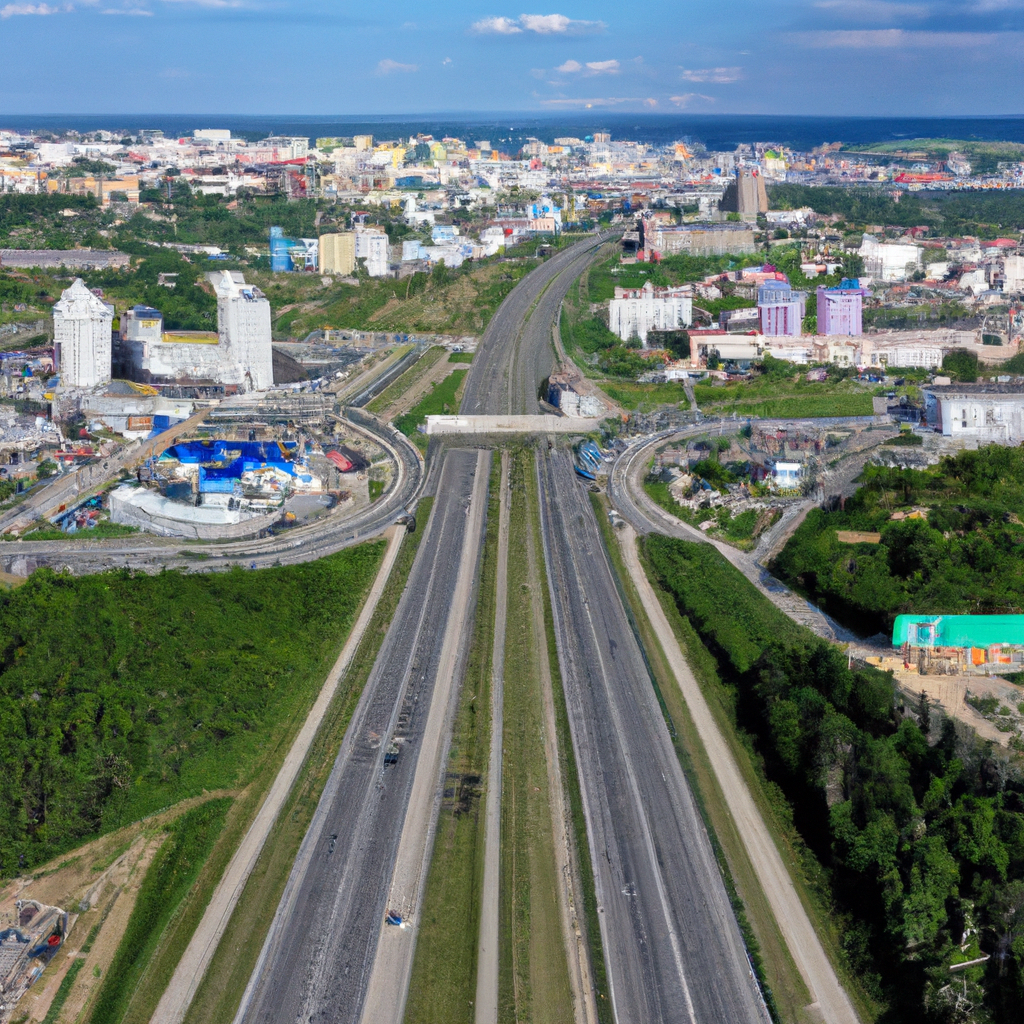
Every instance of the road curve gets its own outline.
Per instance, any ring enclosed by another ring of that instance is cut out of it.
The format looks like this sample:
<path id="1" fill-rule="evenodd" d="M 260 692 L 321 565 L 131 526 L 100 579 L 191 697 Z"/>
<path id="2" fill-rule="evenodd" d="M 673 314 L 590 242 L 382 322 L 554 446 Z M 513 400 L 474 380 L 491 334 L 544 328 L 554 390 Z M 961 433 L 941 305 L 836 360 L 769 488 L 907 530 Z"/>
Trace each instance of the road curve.
<path id="1" fill-rule="evenodd" d="M 261 568 L 277 564 L 290 564 L 317 559 L 381 534 L 415 498 L 424 479 L 420 454 L 407 438 L 365 414 L 358 413 L 359 423 L 344 420 L 349 427 L 368 436 L 387 450 L 396 468 L 391 487 L 382 497 L 368 507 L 352 515 L 341 512 L 326 516 L 311 524 L 271 536 L 224 543 L 199 543 L 140 534 L 121 540 L 95 540 L 47 542 L 15 541 L 0 544 L 0 569 L 23 576 L 39 566 L 65 568 L 78 575 L 123 566 L 154 572 L 162 568 L 188 568 L 192 570 L 216 570 L 238 565 Z"/>
<path id="2" fill-rule="evenodd" d="M 544 452 L 538 461 L 543 536 L 558 652 L 586 819 L 612 1003 L 617 1024 L 666 1021 L 760 1024 L 768 1020 L 708 837 L 674 749 L 640 646 L 629 624 L 585 489 L 565 452 Z"/>
<path id="3" fill-rule="evenodd" d="M 538 412 L 537 390 L 541 380 L 552 372 L 554 356 L 551 340 L 551 328 L 565 292 L 595 256 L 601 244 L 615 236 L 616 232 L 604 232 L 587 238 L 558 253 L 524 277 L 506 297 L 492 318 L 477 349 L 467 377 L 460 413 L 467 415 L 531 414 Z M 544 292 L 557 279 L 557 300 Z"/>

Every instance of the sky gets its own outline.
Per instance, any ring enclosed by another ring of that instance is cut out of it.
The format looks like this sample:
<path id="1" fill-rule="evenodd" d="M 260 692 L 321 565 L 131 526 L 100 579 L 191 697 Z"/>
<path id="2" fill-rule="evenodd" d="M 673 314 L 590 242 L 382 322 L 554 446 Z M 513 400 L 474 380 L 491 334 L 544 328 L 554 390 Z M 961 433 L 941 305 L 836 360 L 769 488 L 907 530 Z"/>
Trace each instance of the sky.
<path id="1" fill-rule="evenodd" d="M 943 115 L 1024 114 L 1024 0 L 735 0 L 727 4 L 698 4 L 690 0 L 653 0 L 629 4 L 611 0 L 525 9 L 502 1 L 424 0 L 374 4 L 329 0 L 0 0 L 0 113 L 68 113 L 412 114 L 437 112 L 600 111 L 840 115 Z"/>

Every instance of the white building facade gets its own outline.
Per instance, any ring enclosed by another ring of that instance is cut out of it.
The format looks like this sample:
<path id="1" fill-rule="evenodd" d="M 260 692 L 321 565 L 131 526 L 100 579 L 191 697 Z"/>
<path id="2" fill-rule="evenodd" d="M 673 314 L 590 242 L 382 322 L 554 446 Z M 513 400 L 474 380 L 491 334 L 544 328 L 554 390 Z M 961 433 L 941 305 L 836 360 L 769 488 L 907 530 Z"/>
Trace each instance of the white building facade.
<path id="1" fill-rule="evenodd" d="M 260 391 L 269 389 L 273 384 L 273 355 L 271 337 L 271 310 L 269 301 L 259 289 L 246 283 L 241 273 L 225 271 L 208 275 L 217 296 L 219 344 L 225 348 L 225 358 L 238 366 L 241 378 L 238 383 L 243 384 L 249 389 Z"/>
<path id="2" fill-rule="evenodd" d="M 655 288 L 649 280 L 639 289 L 627 289 L 616 287 L 615 296 L 609 303 L 609 326 L 611 331 L 624 341 L 637 336 L 646 347 L 649 332 L 681 329 L 690 326 L 692 319 L 692 296 L 689 288 Z"/>
<path id="3" fill-rule="evenodd" d="M 918 245 L 892 242 L 881 243 L 872 235 L 864 233 L 859 253 L 864 262 L 864 273 L 874 279 L 889 282 L 905 281 L 909 274 L 922 266 L 921 249 Z"/>
<path id="4" fill-rule="evenodd" d="M 925 404 L 924 418 L 927 425 L 939 429 L 943 436 L 980 443 L 1021 444 L 1024 439 L 1024 392 L 1019 385 L 980 384 L 970 385 L 957 384 L 945 386 L 933 386 L 922 389 Z"/>
<path id="5" fill-rule="evenodd" d="M 64 387 L 92 387 L 109 382 L 111 377 L 113 309 L 91 292 L 78 277 L 53 306 L 54 340 L 61 382 Z"/>

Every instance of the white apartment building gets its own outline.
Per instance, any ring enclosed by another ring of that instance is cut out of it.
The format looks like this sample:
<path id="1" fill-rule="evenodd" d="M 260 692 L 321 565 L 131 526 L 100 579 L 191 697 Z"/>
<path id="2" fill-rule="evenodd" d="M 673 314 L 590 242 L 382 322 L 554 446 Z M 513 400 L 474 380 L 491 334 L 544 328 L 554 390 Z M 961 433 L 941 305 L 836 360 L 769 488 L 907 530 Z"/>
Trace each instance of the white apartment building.
<path id="1" fill-rule="evenodd" d="M 1008 294 L 1016 294 L 1024 292 L 1024 256 L 1016 255 L 1009 255 L 1005 258 L 1003 269 L 1004 278 L 1003 291 Z"/>
<path id="2" fill-rule="evenodd" d="M 921 249 L 918 245 L 892 242 L 880 242 L 872 235 L 864 233 L 859 253 L 864 261 L 865 274 L 876 280 L 888 282 L 902 281 L 922 265 Z"/>
<path id="3" fill-rule="evenodd" d="M 637 336 L 646 347 L 649 332 L 681 329 L 690 326 L 692 319 L 692 296 L 689 288 L 655 288 L 649 280 L 639 289 L 627 289 L 616 287 L 615 296 L 609 303 L 609 329 L 624 341 Z"/>
<path id="4" fill-rule="evenodd" d="M 273 356 L 271 338 L 271 310 L 269 301 L 259 289 L 246 283 L 242 274 L 237 272 L 223 271 L 206 275 L 216 293 L 218 305 L 218 337 L 226 358 L 238 366 L 241 378 L 240 383 L 253 390 L 268 390 L 273 384 Z"/>
<path id="5" fill-rule="evenodd" d="M 111 378 L 113 308 L 106 304 L 89 290 L 78 277 L 53 306 L 55 356 L 63 387 L 91 387 L 109 382 Z"/>
<path id="6" fill-rule="evenodd" d="M 389 249 L 388 238 L 384 230 L 361 230 L 357 229 L 355 233 L 355 259 L 365 258 L 367 274 L 371 277 L 382 277 L 387 276 L 389 267 Z"/>

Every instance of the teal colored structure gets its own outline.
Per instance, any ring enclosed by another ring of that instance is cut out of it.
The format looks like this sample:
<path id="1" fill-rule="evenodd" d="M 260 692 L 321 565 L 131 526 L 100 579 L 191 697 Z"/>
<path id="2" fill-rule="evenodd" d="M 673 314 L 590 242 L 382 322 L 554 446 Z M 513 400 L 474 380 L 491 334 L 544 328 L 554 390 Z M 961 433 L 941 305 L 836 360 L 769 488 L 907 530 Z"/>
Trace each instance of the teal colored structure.
<path id="1" fill-rule="evenodd" d="M 994 646 L 1024 646 L 1024 615 L 948 615 L 942 616 L 900 615 L 895 618 L 893 630 L 893 645 L 899 647 L 906 644 L 912 647 L 988 648 Z"/>

